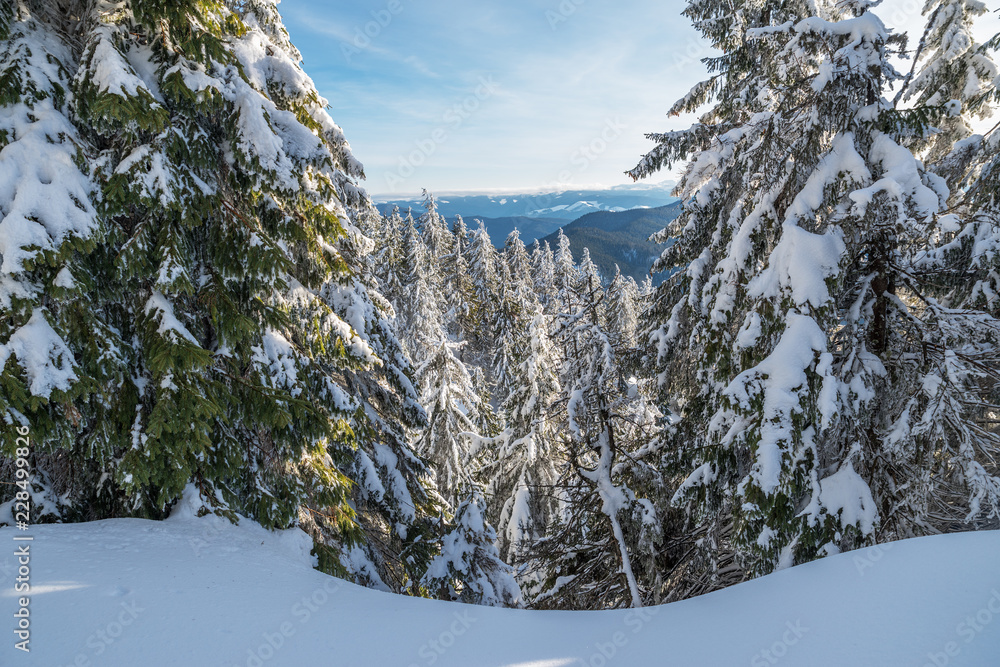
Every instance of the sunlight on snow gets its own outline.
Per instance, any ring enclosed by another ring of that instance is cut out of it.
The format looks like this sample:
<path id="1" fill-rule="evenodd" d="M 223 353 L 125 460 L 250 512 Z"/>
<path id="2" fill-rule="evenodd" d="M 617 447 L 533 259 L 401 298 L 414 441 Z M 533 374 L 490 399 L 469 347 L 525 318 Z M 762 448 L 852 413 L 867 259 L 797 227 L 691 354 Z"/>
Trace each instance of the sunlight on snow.
<path id="1" fill-rule="evenodd" d="M 55 593 L 86 588 L 90 588 L 91 585 L 82 583 L 72 582 L 53 582 L 55 583 L 40 585 L 31 585 L 30 592 L 32 596 L 51 593 Z M 13 598 L 24 594 L 16 592 L 14 588 L 0 590 L 0 598 Z"/>

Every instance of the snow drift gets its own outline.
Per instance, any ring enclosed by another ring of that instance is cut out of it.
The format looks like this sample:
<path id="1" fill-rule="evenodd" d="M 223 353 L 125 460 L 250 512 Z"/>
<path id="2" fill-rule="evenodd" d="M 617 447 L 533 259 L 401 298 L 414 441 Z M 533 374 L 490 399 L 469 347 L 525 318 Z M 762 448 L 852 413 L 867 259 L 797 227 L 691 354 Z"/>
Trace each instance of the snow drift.
<path id="1" fill-rule="evenodd" d="M 0 570 L 6 583 L 0 595 L 0 611 L 8 626 L 0 653 L 1 665 L 120 665 L 150 667 L 176 665 L 261 667 L 275 665 L 529 667 L 684 665 L 807 665 L 811 667 L 853 665 L 994 665 L 1000 660 L 1000 532 L 968 533 L 918 539 L 830 557 L 699 598 L 647 609 L 600 612 L 563 612 L 496 609 L 404 597 L 365 589 L 312 570 L 309 538 L 299 530 L 271 533 L 245 520 L 237 527 L 215 516 L 197 518 L 189 502 L 163 522 L 122 519 L 83 524 L 34 526 L 27 532 L 0 528 Z M 18 567 L 15 545 L 30 544 L 30 654 L 16 649 L 12 616 L 19 602 L 12 586 Z"/>

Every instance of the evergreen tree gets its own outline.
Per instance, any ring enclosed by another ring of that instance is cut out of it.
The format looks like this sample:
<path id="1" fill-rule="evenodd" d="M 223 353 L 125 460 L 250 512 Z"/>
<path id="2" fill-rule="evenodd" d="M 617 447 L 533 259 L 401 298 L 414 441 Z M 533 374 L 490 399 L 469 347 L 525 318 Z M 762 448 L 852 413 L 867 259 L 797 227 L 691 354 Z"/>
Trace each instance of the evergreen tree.
<path id="1" fill-rule="evenodd" d="M 394 207 L 388 216 L 382 216 L 379 228 L 379 235 L 373 239 L 376 249 L 373 259 L 375 275 L 378 280 L 380 293 L 391 303 L 397 306 L 400 302 L 404 292 L 403 287 L 403 278 L 400 274 L 400 270 L 403 265 L 404 257 L 403 235 L 404 221 L 400 215 L 398 207 Z"/>
<path id="2" fill-rule="evenodd" d="M 603 281 L 598 268 L 591 258 L 589 248 L 585 247 L 582 252 L 579 270 L 582 280 L 585 285 L 585 290 L 590 291 L 602 285 Z"/>
<path id="3" fill-rule="evenodd" d="M 970 120 L 987 118 L 993 111 L 987 103 L 988 94 L 987 87 L 998 74 L 996 65 L 988 56 L 986 48 L 975 41 L 972 33 L 974 20 L 987 12 L 986 6 L 977 0 L 928 0 L 922 12 L 928 17 L 926 28 L 918 46 L 911 73 L 897 95 L 895 100 L 912 101 L 918 107 L 939 106 L 945 108 L 946 113 L 937 124 L 937 130 L 928 140 L 930 147 L 928 161 L 935 162 L 949 153 L 956 142 L 971 136 Z M 913 75 L 918 64 L 921 68 Z"/>
<path id="4" fill-rule="evenodd" d="M 639 286 L 639 296 L 645 301 L 652 297 L 655 291 L 653 284 L 652 277 L 648 274 Z"/>
<path id="5" fill-rule="evenodd" d="M 514 291 L 519 291 L 526 286 L 529 292 L 533 290 L 533 274 L 530 257 L 516 227 L 507 237 L 503 251 L 502 256 L 510 271 L 510 279 L 516 286 Z"/>
<path id="6" fill-rule="evenodd" d="M 502 557 L 508 562 L 515 562 L 530 549 L 532 541 L 543 535 L 555 508 L 551 487 L 556 477 L 554 423 L 548 418 L 550 405 L 558 396 L 559 386 L 557 361 L 548 336 L 545 316 L 538 309 L 523 328 L 516 332 L 515 340 L 520 353 L 509 393 L 502 405 L 507 425 L 502 433 L 494 438 L 478 440 L 472 451 L 479 457 L 479 477 L 486 483 L 490 522 L 499 528 L 498 543 Z"/>
<path id="7" fill-rule="evenodd" d="M 124 341 L 120 373 L 129 379 L 95 415 L 93 431 L 84 434 L 90 461 L 112 466 L 108 478 L 138 507 L 164 508 L 194 479 L 209 499 L 217 496 L 268 525 L 288 525 L 304 501 L 315 493 L 320 505 L 342 505 L 347 480 L 328 463 L 343 464 L 350 448 L 348 418 L 354 407 L 338 399 L 330 369 L 364 365 L 369 352 L 318 293 L 327 281 L 349 278 L 350 268 L 335 244 L 345 231 L 337 201 L 338 171 L 358 176 L 357 164 L 341 158 L 343 139 L 308 80 L 302 81 L 296 55 L 270 39 L 283 31 L 279 24 L 260 28 L 260 17 L 246 13 L 248 23 L 222 5 L 191 6 L 97 1 L 82 16 L 83 51 L 74 82 L 75 113 L 97 151 L 93 168 L 102 189 L 101 213 L 111 230 L 94 264 L 104 282 L 115 287 L 99 308 Z M 290 478 L 286 462 L 305 462 L 308 467 Z M 311 405 L 297 397 L 304 393 L 315 397 Z"/>
<path id="8" fill-rule="evenodd" d="M 435 285 L 439 286 L 443 285 L 443 277 L 439 268 L 442 261 L 452 253 L 454 238 L 448 227 L 446 220 L 438 213 L 436 201 L 432 194 L 425 190 L 423 191 L 425 212 L 418 219 L 417 224 L 427 249 L 429 256 L 431 271 Z"/>
<path id="9" fill-rule="evenodd" d="M 1000 222 L 997 132 L 995 127 L 986 137 L 974 135 L 960 141 L 934 168 L 954 186 L 951 213 L 941 217 L 925 251 L 916 253 L 911 274 L 920 277 L 918 294 L 926 309 L 921 319 L 929 325 L 924 342 L 924 359 L 919 368 L 923 391 L 910 395 L 891 435 L 894 444 L 905 438 L 951 463 L 950 468 L 923 477 L 906 489 L 908 504 L 919 507 L 920 530 L 946 530 L 965 524 L 987 528 L 994 527 L 1000 490 L 1000 473 L 995 462 L 1000 438 L 991 410 L 1000 400 Z M 980 96 L 980 112 L 992 111 L 1000 101 L 995 82 Z M 1000 46 L 1000 34 L 977 51 L 979 65 L 986 62 L 987 52 Z"/>
<path id="10" fill-rule="evenodd" d="M 444 292 L 453 330 L 460 340 L 469 340 L 476 337 L 476 332 L 483 324 L 480 319 L 481 307 L 478 302 L 473 278 L 470 271 L 469 254 L 469 233 L 462 217 L 458 215 L 452 232 L 453 238 L 450 253 L 444 257 L 442 262 L 444 283 Z"/>
<path id="11" fill-rule="evenodd" d="M 496 339 L 491 327 L 486 325 L 494 321 L 499 300 L 499 257 L 483 222 L 479 219 L 477 228 L 471 232 L 471 238 L 469 246 L 469 270 L 476 300 L 480 309 L 479 320 L 485 324 L 476 331 L 475 342 L 483 350 L 491 350 Z"/>
<path id="12" fill-rule="evenodd" d="M 486 519 L 486 505 L 481 493 L 474 485 L 470 485 L 471 491 L 458 507 L 451 531 L 444 536 L 441 552 L 431 563 L 422 584 L 429 590 L 438 592 L 438 598 L 488 606 L 520 606 L 521 593 L 510 566 L 503 562 L 495 545 L 496 532 Z"/>
<path id="13" fill-rule="evenodd" d="M 579 270 L 579 280 L 576 291 L 580 311 L 592 316 L 594 322 L 603 325 L 605 321 L 605 302 L 603 290 L 603 281 L 599 271 L 590 256 L 589 248 L 583 248 Z"/>
<path id="14" fill-rule="evenodd" d="M 947 281 L 948 303 L 954 307 L 984 311 L 994 317 L 1000 317 L 1000 195 L 1000 132 L 995 126 L 987 135 L 971 137 L 957 146 L 945 164 L 934 165 L 953 183 L 960 194 L 955 206 L 964 224 L 949 230 L 954 234 L 944 234 L 934 254 L 935 258 L 946 263 L 945 273 L 950 270 L 952 279 Z M 1000 76 L 987 88 L 985 104 L 994 110 L 1000 106 Z M 1000 33 L 983 47 L 984 51 L 1000 49 Z M 972 277 L 965 280 L 954 280 L 956 276 Z"/>
<path id="15" fill-rule="evenodd" d="M 657 413 L 648 407 L 633 380 L 631 387 L 619 368 L 610 336 L 596 323 L 585 317 L 570 317 L 571 324 L 561 336 L 569 344 L 562 383 L 566 395 L 558 403 L 565 408 L 559 460 L 566 462 L 558 484 L 562 508 L 553 519 L 547 535 L 533 547 L 534 565 L 545 573 L 534 603 L 587 609 L 629 606 L 638 607 L 651 597 L 658 578 L 657 553 L 662 545 L 662 520 L 653 501 L 636 493 L 651 492 L 653 498 L 664 496 L 657 467 Z M 592 310 L 597 304 L 589 298 L 583 299 L 584 308 Z"/>
<path id="16" fill-rule="evenodd" d="M 442 339 L 434 351 L 416 371 L 421 391 L 421 402 L 428 414 L 427 426 L 422 432 L 416 444 L 417 452 L 430 460 L 434 465 L 438 489 L 450 503 L 458 504 L 457 492 L 469 469 L 468 439 L 461 434 L 476 433 L 481 414 L 490 408 L 483 405 L 479 394 L 466 367 L 454 354 L 455 344 Z"/>
<path id="17" fill-rule="evenodd" d="M 0 419 L 6 426 L 30 426 L 34 441 L 46 444 L 47 453 L 33 460 L 37 484 L 51 475 L 63 476 L 55 453 L 73 449 L 90 397 L 120 377 L 120 338 L 98 313 L 99 296 L 89 257 L 107 231 L 95 205 L 99 190 L 84 159 L 89 148 L 73 123 L 71 84 L 76 65 L 73 49 L 58 33 L 70 29 L 68 17 L 41 3 L 7 2 L 0 6 L 0 194 Z M 59 480 L 58 489 L 36 488 L 35 492 L 54 501 L 73 480 Z M 5 437 L 3 455 L 12 455 L 14 442 Z"/>
<path id="18" fill-rule="evenodd" d="M 516 368 L 523 354 L 523 348 L 519 348 L 521 336 L 538 304 L 538 296 L 535 292 L 529 255 L 515 228 L 509 235 L 501 256 L 498 298 L 493 327 L 495 339 L 493 367 L 496 396 L 501 403 L 510 394 L 516 383 Z"/>
<path id="19" fill-rule="evenodd" d="M 533 278 L 539 269 L 539 263 L 542 256 L 542 244 L 537 237 L 531 244 L 528 252 L 532 274 Z"/>
<path id="20" fill-rule="evenodd" d="M 433 554 L 433 523 L 437 502 L 425 482 L 427 470 L 406 444 L 406 431 L 424 420 L 410 381 L 410 369 L 387 322 L 384 300 L 371 288 L 369 242 L 360 232 L 377 214 L 358 183 L 364 173 L 306 74 L 271 1 L 166 3 L 138 0 L 50 3 L 22 0 L 0 4 L 3 17 L 0 131 L 3 222 L 0 410 L 7 422 L 30 423 L 38 443 L 35 463 L 79 517 L 160 516 L 191 482 L 220 514 L 238 511 L 270 527 L 302 523 L 315 535 L 323 569 L 353 572 L 348 551 L 375 543 L 386 525 L 394 527 L 393 564 L 377 562 L 373 577 L 417 581 Z"/>
<path id="21" fill-rule="evenodd" d="M 503 430 L 503 415 L 498 413 L 492 403 L 491 385 L 487 375 L 488 365 L 467 364 L 467 366 L 472 382 L 478 393 L 480 409 L 475 416 L 475 432 L 488 437 L 495 436 Z"/>
<path id="22" fill-rule="evenodd" d="M 501 261 L 499 268 L 499 282 L 497 299 L 490 328 L 494 341 L 492 352 L 492 377 L 495 396 L 501 404 L 516 383 L 516 368 L 520 354 L 519 343 L 519 334 L 525 326 L 526 302 L 521 300 L 526 297 L 523 289 L 524 283 L 514 280 L 508 263 Z"/>
<path id="23" fill-rule="evenodd" d="M 543 306 L 548 307 L 555 300 L 555 287 L 556 283 L 554 254 L 547 240 L 532 253 L 532 261 L 535 292 Z"/>
<path id="24" fill-rule="evenodd" d="M 615 347 L 619 349 L 636 347 L 637 341 L 639 288 L 631 277 L 624 277 L 616 264 L 616 273 L 609 287 L 608 296 L 607 318 L 610 330 L 614 335 Z"/>
<path id="25" fill-rule="evenodd" d="M 560 302 L 562 307 L 568 310 L 571 306 L 571 294 L 577 285 L 579 271 L 574 261 L 569 240 L 560 228 L 557 238 L 557 246 L 554 257 L 555 265 L 555 287 L 558 292 Z"/>
<path id="26" fill-rule="evenodd" d="M 403 240 L 403 260 L 400 272 L 402 279 L 402 292 L 397 308 L 400 335 L 406 343 L 408 358 L 419 364 L 424 361 L 442 338 L 445 324 L 442 297 L 435 281 L 432 257 L 412 217 L 408 215 L 404 223 Z"/>
<path id="27" fill-rule="evenodd" d="M 363 332 L 379 362 L 377 366 L 345 372 L 343 386 L 359 405 L 349 422 L 359 444 L 352 454 L 348 475 L 352 482 L 352 504 L 364 538 L 346 541 L 333 539 L 327 515 L 310 513 L 312 532 L 340 546 L 340 564 L 361 584 L 397 591 L 418 592 L 417 584 L 435 551 L 437 531 L 435 519 L 443 503 L 430 479 L 432 472 L 424 460 L 416 456 L 410 444 L 412 432 L 425 427 L 428 419 L 418 400 L 413 381 L 414 373 L 388 318 L 389 308 L 377 291 L 357 277 L 346 285 L 328 284 L 324 290 L 329 302 L 336 304 L 345 321 L 351 321 L 356 331 Z"/>
<path id="28" fill-rule="evenodd" d="M 659 260 L 657 268 L 677 270 L 655 296 L 657 359 L 664 392 L 683 411 L 669 448 L 687 477 L 675 496 L 706 536 L 701 543 L 711 571 L 720 572 L 731 557 L 750 575 L 884 539 L 932 531 L 933 516 L 909 489 L 929 487 L 919 481 L 963 470 L 957 502 L 972 516 L 995 512 L 995 475 L 977 462 L 989 462 L 990 446 L 968 447 L 954 431 L 931 438 L 912 438 L 907 397 L 920 395 L 954 357 L 946 353 L 936 359 L 926 353 L 928 342 L 942 337 L 938 313 L 925 308 L 913 263 L 935 228 L 948 191 L 941 179 L 927 173 L 902 142 L 924 134 L 937 109 L 896 112 L 881 94 L 902 77 L 889 64 L 890 48 L 899 42 L 862 3 L 838 3 L 852 18 L 809 17 L 815 6 L 796 2 L 738 13 L 709 2 L 691 2 L 687 12 L 724 55 L 708 64 L 717 74 L 674 108 L 683 112 L 715 98 L 717 104 L 689 131 L 649 136 L 660 144 L 630 173 L 637 178 L 682 158 L 692 157 L 681 184 L 685 210 L 669 231 L 678 240 Z M 961 408 L 954 418 L 967 424 L 974 409 Z"/>

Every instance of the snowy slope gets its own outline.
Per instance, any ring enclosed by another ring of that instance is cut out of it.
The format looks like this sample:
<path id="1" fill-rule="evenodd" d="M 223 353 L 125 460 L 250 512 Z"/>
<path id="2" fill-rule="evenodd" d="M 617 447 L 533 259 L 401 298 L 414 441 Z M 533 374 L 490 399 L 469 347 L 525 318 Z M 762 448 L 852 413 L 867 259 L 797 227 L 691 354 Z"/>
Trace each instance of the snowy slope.
<path id="1" fill-rule="evenodd" d="M 499 666 L 538 667 L 591 666 L 874 665 L 1000 665 L 1000 533 L 960 534 L 929 538 L 828 558 L 700 598 L 640 611 L 590 612 L 539 612 L 485 608 L 401 597 L 362 589 L 310 569 L 307 536 L 296 530 L 274 535 L 248 523 L 235 528 L 214 517 L 199 519 L 184 511 L 166 521 L 117 520 L 71 525 L 37 526 L 31 528 L 31 654 L 12 648 L 14 537 L 25 534 L 0 528 L 3 627 L 0 665 L 247 666 Z"/>

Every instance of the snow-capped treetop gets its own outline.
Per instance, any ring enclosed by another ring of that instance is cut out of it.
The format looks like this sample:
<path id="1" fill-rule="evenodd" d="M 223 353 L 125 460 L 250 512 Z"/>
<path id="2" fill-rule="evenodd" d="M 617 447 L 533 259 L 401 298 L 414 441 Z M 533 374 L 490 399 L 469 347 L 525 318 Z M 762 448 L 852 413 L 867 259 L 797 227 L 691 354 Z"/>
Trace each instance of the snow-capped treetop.
<path id="1" fill-rule="evenodd" d="M 432 560 L 422 583 L 429 590 L 439 592 L 440 598 L 490 606 L 516 607 L 521 605 L 521 591 L 513 575 L 513 568 L 502 560 L 495 544 L 496 532 L 486 519 L 486 503 L 480 490 L 470 482 L 465 489 L 465 496 L 456 512 L 453 529 L 443 537 L 441 553 Z"/>
<path id="2" fill-rule="evenodd" d="M 993 112 L 987 96 L 988 87 L 998 75 L 997 66 L 990 57 L 988 49 L 976 42 L 973 36 L 973 21 L 987 12 L 986 5 L 978 0 L 928 0 L 922 12 L 928 17 L 925 31 L 920 41 L 914 64 L 915 76 L 905 82 L 896 99 L 912 103 L 917 107 L 932 106 L 944 107 L 945 113 L 938 123 L 939 131 L 931 140 L 930 161 L 936 161 L 950 151 L 953 144 L 968 137 L 973 132 L 967 123 L 972 119 L 984 119 Z"/>

